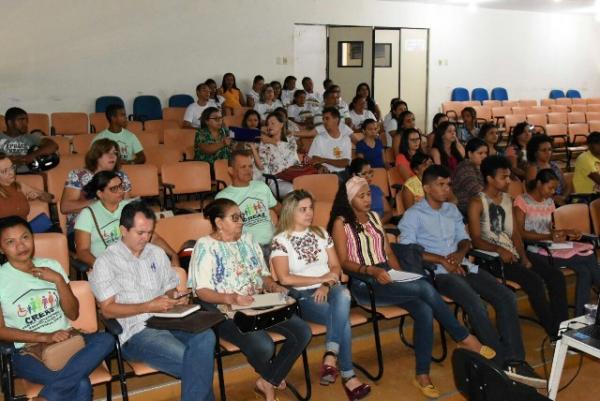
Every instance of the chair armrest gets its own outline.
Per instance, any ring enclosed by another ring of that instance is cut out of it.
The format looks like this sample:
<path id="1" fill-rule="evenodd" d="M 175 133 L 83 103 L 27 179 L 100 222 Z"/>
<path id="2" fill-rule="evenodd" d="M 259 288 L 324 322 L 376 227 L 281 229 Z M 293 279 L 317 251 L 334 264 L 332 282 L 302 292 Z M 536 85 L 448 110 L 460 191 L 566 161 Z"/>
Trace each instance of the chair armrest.
<path id="1" fill-rule="evenodd" d="M 281 200 L 280 193 L 277 177 L 275 175 L 263 173 L 263 176 L 265 179 L 266 184 L 268 185 L 269 181 L 273 181 L 275 185 L 276 193 L 276 199 Z"/>
<path id="2" fill-rule="evenodd" d="M 473 256 L 473 257 L 481 259 L 485 261 L 494 261 L 498 259 L 499 259 L 500 255 L 498 253 L 494 252 L 477 249 L 472 249 L 468 252 L 468 256 Z"/>
<path id="3" fill-rule="evenodd" d="M 581 239 L 579 240 L 586 242 L 587 242 L 593 245 L 597 248 L 600 244 L 599 245 L 599 240 L 598 236 L 591 234 L 582 234 Z"/>
<path id="4" fill-rule="evenodd" d="M 100 314 L 99 315 L 100 319 L 104 325 L 106 329 L 106 331 L 115 336 L 122 334 L 123 330 L 123 329 L 119 322 L 115 319 L 110 319 L 105 317 Z"/>
<path id="5" fill-rule="evenodd" d="M 397 184 L 394 184 L 390 185 L 390 187 L 398 191 L 401 191 L 403 187 L 403 184 L 395 183 Z"/>
<path id="6" fill-rule="evenodd" d="M 375 280 L 374 278 L 368 275 L 354 272 L 350 272 L 345 270 L 344 273 L 347 275 L 352 279 L 354 279 L 365 283 L 368 285 L 374 284 Z"/>

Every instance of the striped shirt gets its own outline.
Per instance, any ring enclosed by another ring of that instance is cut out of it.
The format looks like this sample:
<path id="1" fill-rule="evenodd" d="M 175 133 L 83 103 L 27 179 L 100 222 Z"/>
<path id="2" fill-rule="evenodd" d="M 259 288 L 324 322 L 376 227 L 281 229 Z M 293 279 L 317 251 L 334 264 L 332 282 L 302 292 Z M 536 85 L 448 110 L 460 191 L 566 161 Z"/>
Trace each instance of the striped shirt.
<path id="1" fill-rule="evenodd" d="M 171 266 L 170 260 L 162 249 L 152 244 L 147 244 L 141 253 L 139 257 L 134 256 L 129 249 L 121 240 L 108 247 L 96 261 L 93 268 L 89 274 L 89 281 L 96 299 L 102 302 L 114 296 L 117 304 L 137 304 L 149 301 L 176 287 L 178 283 L 178 278 L 175 271 Z M 117 319 L 124 331 L 119 336 L 121 344 L 125 344 L 127 340 L 144 329 L 146 321 L 152 316 L 148 313 L 144 313 L 129 317 Z"/>
<path id="2" fill-rule="evenodd" d="M 347 240 L 346 243 L 349 260 L 358 264 L 370 266 L 386 263 L 387 259 L 385 252 L 385 233 L 381 221 L 375 212 L 368 212 L 369 219 L 366 223 L 361 224 L 362 230 L 357 233 L 350 223 L 344 223 L 344 228 Z"/>

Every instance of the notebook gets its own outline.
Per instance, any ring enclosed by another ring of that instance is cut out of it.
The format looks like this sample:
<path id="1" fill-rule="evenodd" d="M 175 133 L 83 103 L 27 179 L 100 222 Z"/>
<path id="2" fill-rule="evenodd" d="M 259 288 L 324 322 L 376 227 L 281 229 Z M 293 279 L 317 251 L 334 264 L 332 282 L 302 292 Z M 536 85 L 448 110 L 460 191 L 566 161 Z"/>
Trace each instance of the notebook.
<path id="1" fill-rule="evenodd" d="M 238 310 L 249 309 L 266 308 L 274 306 L 283 305 L 287 304 L 287 295 L 280 293 L 267 293 L 263 294 L 258 294 L 253 296 L 254 300 L 252 304 L 247 306 L 237 305 L 231 305 L 231 310 L 235 311 Z"/>
<path id="2" fill-rule="evenodd" d="M 181 318 L 187 316 L 196 311 L 200 309 L 200 305 L 193 305 L 177 305 L 172 308 L 166 312 L 152 313 L 153 316 L 163 318 Z"/>

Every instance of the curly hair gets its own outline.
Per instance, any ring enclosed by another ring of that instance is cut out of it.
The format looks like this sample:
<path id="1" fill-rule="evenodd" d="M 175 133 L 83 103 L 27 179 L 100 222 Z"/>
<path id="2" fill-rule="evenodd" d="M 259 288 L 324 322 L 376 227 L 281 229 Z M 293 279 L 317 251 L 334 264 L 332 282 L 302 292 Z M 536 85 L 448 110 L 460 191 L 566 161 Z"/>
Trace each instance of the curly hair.
<path id="1" fill-rule="evenodd" d="M 327 231 L 332 234 L 335 221 L 338 217 L 342 217 L 345 224 L 350 224 L 351 228 L 357 233 L 362 231 L 362 227 L 358 220 L 358 219 L 348 199 L 345 183 L 341 183 L 333 203 L 330 218 L 327 227 Z"/>

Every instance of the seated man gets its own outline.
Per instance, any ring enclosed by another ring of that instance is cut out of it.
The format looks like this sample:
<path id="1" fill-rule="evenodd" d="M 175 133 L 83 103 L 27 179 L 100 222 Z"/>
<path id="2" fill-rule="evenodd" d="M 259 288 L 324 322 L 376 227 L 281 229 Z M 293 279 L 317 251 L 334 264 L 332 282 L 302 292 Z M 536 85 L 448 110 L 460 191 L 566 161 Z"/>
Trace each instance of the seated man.
<path id="1" fill-rule="evenodd" d="M 589 193 L 600 192 L 600 132 L 595 131 L 589 134 L 587 140 L 588 150 L 580 154 L 577 158 L 575 165 L 573 180 L 574 188 L 576 193 Z"/>
<path id="2" fill-rule="evenodd" d="M 52 154 L 58 152 L 58 145 L 52 140 L 39 132 L 33 133 L 29 133 L 28 126 L 28 117 L 26 111 L 16 107 L 6 110 L 5 118 L 6 132 L 4 133 L 0 132 L 0 152 L 5 153 L 11 160 L 16 167 L 18 173 L 29 172 L 28 164 L 32 163 L 37 157 Z"/>
<path id="3" fill-rule="evenodd" d="M 105 114 L 110 126 L 96 135 L 94 142 L 103 138 L 108 138 L 118 143 L 121 162 L 127 164 L 141 164 L 145 163 L 145 156 L 142 145 L 136 135 L 126 129 L 127 125 L 127 117 L 124 106 L 114 104 L 107 106 Z"/>
<path id="4" fill-rule="evenodd" d="M 345 174 L 345 170 L 349 165 L 352 158 L 352 144 L 349 135 L 345 134 L 340 128 L 340 115 L 338 110 L 333 107 L 326 107 L 323 112 L 323 126 L 317 130 L 317 135 L 314 139 L 309 150 L 308 154 L 313 164 L 323 165 L 329 172 L 341 175 Z M 347 128 L 346 124 L 342 125 Z"/>
<path id="5" fill-rule="evenodd" d="M 449 297 L 463 308 L 476 335 L 483 343 L 495 349 L 497 353 L 496 360 L 512 379 L 537 387 L 544 387 L 547 383 L 540 378 L 525 360 L 525 354 L 519 322 L 515 296 L 511 290 L 496 280 L 494 276 L 468 261 L 465 257 L 471 247 L 471 243 L 465 229 L 462 216 L 455 205 L 447 201 L 450 195 L 450 171 L 441 165 L 432 165 L 424 171 L 422 179 L 425 198 L 415 204 L 406 211 L 398 226 L 401 233 L 400 244 L 418 244 L 424 248 L 423 261 L 435 265 L 435 283 L 440 293 Z M 488 317 L 486 306 L 481 297 L 495 308 L 498 333 Z"/>
<path id="6" fill-rule="evenodd" d="M 178 278 L 165 253 L 159 248 L 149 243 L 155 224 L 155 213 L 142 202 L 138 201 L 128 204 L 123 210 L 120 222 L 121 240 L 113 244 L 97 259 L 89 276 L 89 280 L 104 317 L 117 319 L 124 331 L 119 336 L 123 355 L 127 360 L 144 362 L 155 369 L 181 379 L 181 401 L 214 401 L 214 395 L 212 390 L 215 337 L 211 329 L 197 334 L 174 330 L 159 330 L 146 327 L 145 322 L 151 317 L 151 313 L 163 312 L 178 304 L 187 302 L 187 296 L 181 299 L 176 289 Z"/>
<path id="7" fill-rule="evenodd" d="M 183 128 L 194 128 L 196 129 L 200 128 L 202 112 L 209 107 L 215 107 L 220 110 L 220 104 L 211 97 L 210 87 L 205 83 L 200 83 L 196 88 L 197 101 L 188 106 L 185 111 L 183 121 Z"/>
<path id="8" fill-rule="evenodd" d="M 314 90 L 314 85 L 313 80 L 309 77 L 304 77 L 301 82 L 304 90 L 306 94 L 306 101 L 311 107 L 316 108 L 320 107 L 323 100 L 323 96 L 319 93 Z"/>
<path id="9" fill-rule="evenodd" d="M 270 208 L 279 215 L 280 206 L 269 188 L 264 182 L 252 180 L 254 164 L 252 154 L 249 150 L 234 150 L 229 160 L 229 173 L 232 178 L 232 184 L 221 191 L 216 195 L 215 199 L 226 198 L 232 200 L 239 206 L 243 223 L 243 231 L 251 233 L 256 241 L 260 244 L 266 261 L 268 260 L 274 229 L 274 225 L 270 213 Z"/>

